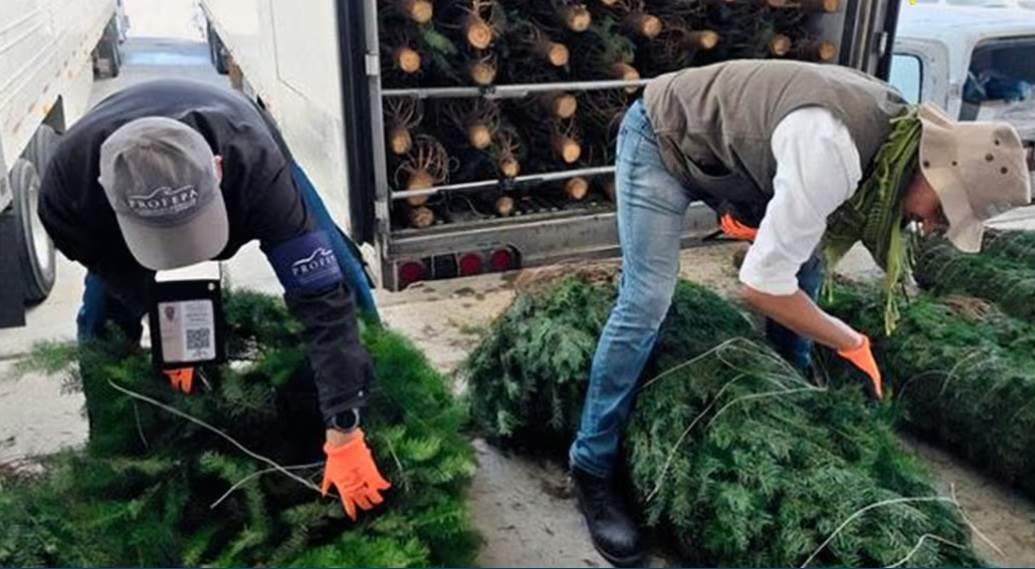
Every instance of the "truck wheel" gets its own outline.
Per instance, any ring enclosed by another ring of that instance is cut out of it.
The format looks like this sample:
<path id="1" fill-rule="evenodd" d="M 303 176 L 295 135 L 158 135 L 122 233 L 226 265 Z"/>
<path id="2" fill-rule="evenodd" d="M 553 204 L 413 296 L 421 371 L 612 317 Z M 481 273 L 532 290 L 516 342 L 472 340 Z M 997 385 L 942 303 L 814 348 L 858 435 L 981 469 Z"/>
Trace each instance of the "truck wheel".
<path id="1" fill-rule="evenodd" d="M 58 143 L 60 137 L 54 129 L 46 124 L 41 124 L 25 152 L 24 157 L 34 164 L 41 181 L 44 175 Z"/>
<path id="2" fill-rule="evenodd" d="M 38 200 L 41 180 L 35 165 L 29 160 L 20 157 L 14 163 L 9 175 L 10 185 L 13 191 L 16 232 L 16 244 L 19 254 L 24 282 L 26 302 L 30 304 L 36 304 L 46 299 L 54 285 L 56 274 L 56 259 L 54 247 L 38 216 Z"/>

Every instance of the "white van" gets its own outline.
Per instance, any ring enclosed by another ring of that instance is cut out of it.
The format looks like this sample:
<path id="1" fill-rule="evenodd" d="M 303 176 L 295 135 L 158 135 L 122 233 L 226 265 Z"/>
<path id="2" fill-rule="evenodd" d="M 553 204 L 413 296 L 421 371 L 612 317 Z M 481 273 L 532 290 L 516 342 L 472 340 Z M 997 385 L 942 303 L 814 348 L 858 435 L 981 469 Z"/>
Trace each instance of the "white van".
<path id="1" fill-rule="evenodd" d="M 1033 151 L 1028 167 L 1035 173 L 1035 0 L 949 0 L 943 3 L 919 2 L 915 5 L 902 4 L 889 80 L 912 102 L 930 101 L 942 106 L 949 114 L 962 120 L 1003 120 L 1013 124 Z M 1022 208 L 996 219 L 996 226 L 1035 229 L 1035 208 Z"/>

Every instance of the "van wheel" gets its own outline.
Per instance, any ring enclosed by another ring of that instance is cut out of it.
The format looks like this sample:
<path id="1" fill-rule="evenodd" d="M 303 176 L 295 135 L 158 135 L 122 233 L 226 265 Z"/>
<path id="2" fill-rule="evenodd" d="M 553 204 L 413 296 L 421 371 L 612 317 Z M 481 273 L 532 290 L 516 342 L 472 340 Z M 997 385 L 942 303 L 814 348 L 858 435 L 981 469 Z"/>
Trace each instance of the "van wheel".
<path id="1" fill-rule="evenodd" d="M 56 258 L 54 246 L 39 218 L 38 205 L 41 178 L 34 163 L 26 158 L 19 158 L 14 163 L 9 175 L 9 179 L 13 194 L 13 204 L 15 216 L 16 244 L 19 254 L 24 282 L 25 299 L 28 304 L 36 304 L 46 299 L 53 287 L 56 277 Z"/>

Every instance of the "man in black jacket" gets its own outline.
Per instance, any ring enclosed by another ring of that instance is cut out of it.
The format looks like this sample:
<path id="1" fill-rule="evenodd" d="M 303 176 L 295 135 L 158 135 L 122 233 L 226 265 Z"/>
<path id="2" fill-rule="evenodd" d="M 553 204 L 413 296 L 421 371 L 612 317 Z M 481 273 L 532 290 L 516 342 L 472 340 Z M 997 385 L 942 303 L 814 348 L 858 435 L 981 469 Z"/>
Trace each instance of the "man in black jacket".
<path id="1" fill-rule="evenodd" d="M 267 116 L 247 99 L 233 92 L 188 81 L 162 80 L 131 87 L 101 102 L 66 133 L 43 177 L 38 214 L 60 251 L 88 268 L 83 305 L 77 320 L 79 341 L 102 335 L 109 322 L 119 326 L 130 339 L 139 341 L 142 333 L 141 319 L 150 307 L 155 272 L 233 256 L 246 243 L 257 239 L 282 283 L 288 308 L 303 323 L 309 361 L 314 369 L 321 410 L 327 423 L 324 490 L 335 484 L 350 517 L 381 502 L 380 491 L 390 487 L 378 472 L 358 424 L 372 378 L 372 364 L 359 339 L 354 303 L 377 316 L 362 266 Z"/>

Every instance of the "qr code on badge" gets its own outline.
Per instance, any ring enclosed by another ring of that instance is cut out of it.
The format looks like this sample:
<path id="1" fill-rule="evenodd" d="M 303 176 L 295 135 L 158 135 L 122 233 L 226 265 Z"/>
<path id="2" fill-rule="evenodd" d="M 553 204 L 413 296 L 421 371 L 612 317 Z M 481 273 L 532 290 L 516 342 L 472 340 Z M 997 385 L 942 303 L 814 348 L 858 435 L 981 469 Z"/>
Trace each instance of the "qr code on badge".
<path id="1" fill-rule="evenodd" d="M 202 351 L 209 350 L 212 344 L 211 337 L 211 330 L 206 328 L 188 329 L 186 332 L 186 347 L 188 351 Z"/>

